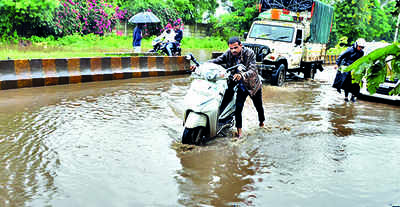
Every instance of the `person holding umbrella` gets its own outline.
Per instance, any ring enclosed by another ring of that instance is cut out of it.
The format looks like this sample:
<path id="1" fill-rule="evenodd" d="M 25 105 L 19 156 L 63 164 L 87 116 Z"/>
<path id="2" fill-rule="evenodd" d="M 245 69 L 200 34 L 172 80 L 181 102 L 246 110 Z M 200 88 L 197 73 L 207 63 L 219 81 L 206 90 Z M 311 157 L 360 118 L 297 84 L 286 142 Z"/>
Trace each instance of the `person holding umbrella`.
<path id="1" fill-rule="evenodd" d="M 143 25 L 142 23 L 138 23 L 136 27 L 134 28 L 133 35 L 133 45 L 134 51 L 135 53 L 139 53 L 141 52 L 141 48 L 142 32 Z"/>
<path id="2" fill-rule="evenodd" d="M 156 23 L 160 22 L 159 18 L 156 16 L 150 11 L 146 12 L 142 12 L 138 13 L 129 19 L 129 23 L 136 24 L 137 24 L 133 32 L 133 46 L 135 50 L 135 52 L 140 52 L 141 48 L 140 50 L 142 35 L 142 29 L 144 24 L 151 23 Z"/>

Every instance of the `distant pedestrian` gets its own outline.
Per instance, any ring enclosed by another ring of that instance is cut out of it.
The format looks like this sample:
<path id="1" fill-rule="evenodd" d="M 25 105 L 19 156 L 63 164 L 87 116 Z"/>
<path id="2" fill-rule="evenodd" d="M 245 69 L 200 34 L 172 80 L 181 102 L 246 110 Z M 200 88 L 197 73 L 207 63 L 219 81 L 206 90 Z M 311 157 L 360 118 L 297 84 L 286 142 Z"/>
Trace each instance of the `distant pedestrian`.
<path id="1" fill-rule="evenodd" d="M 141 52 L 141 48 L 142 32 L 143 24 L 139 23 L 134 29 L 133 34 L 133 45 L 134 51 L 135 53 L 139 53 Z"/>
<path id="2" fill-rule="evenodd" d="M 343 73 L 339 70 L 336 75 L 333 87 L 337 89 L 340 94 L 341 90 L 342 89 L 343 89 L 345 93 L 345 97 L 344 99 L 346 102 L 349 101 L 348 96 L 350 92 L 352 94 L 351 99 L 352 102 L 355 102 L 355 98 L 359 95 L 360 87 L 358 83 L 352 83 L 351 71 L 347 72 L 343 72 Z M 339 56 L 334 67 L 336 69 L 340 67 L 344 68 L 350 65 L 358 59 L 362 57 L 364 55 L 364 51 L 363 50 L 365 47 L 366 42 L 363 38 L 359 38 L 355 43 Z"/>

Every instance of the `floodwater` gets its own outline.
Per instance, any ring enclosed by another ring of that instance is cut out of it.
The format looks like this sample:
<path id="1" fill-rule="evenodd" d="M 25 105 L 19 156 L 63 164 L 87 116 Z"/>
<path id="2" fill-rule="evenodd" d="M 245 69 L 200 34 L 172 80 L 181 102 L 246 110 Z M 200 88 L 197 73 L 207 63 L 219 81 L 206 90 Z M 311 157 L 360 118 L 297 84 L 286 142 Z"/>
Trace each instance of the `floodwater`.
<path id="1" fill-rule="evenodd" d="M 58 207 L 71 206 L 105 206 L 109 207 L 142 206 L 342 206 L 389 206 L 400 205 L 400 107 L 364 101 L 345 103 L 342 96 L 331 87 L 335 71 L 329 68 L 323 72 L 317 74 L 315 81 L 291 81 L 283 87 L 263 86 L 263 103 L 266 117 L 265 128 L 258 128 L 257 114 L 249 98 L 244 109 L 244 126 L 245 140 L 233 141 L 232 137 L 218 138 L 207 145 L 187 150 L 179 143 L 182 132 L 182 101 L 190 82 L 189 76 L 178 76 L 89 83 L 35 88 L 28 88 L 0 91 L 0 206 L 54 206 Z"/>

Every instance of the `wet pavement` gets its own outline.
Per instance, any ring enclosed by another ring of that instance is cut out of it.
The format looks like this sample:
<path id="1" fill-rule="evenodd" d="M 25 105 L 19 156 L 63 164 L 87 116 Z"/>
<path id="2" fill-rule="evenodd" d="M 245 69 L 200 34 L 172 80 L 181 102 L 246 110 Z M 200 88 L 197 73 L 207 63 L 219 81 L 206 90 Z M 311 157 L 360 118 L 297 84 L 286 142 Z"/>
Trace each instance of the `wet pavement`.
<path id="1" fill-rule="evenodd" d="M 249 98 L 245 104 L 243 127 L 246 139 L 235 141 L 231 137 L 219 138 L 204 146 L 185 150 L 179 142 L 182 131 L 182 101 L 191 80 L 187 76 L 135 79 L 7 90 L 0 92 L 0 206 L 185 206 L 385 206 L 400 205 L 400 107 L 364 101 L 345 103 L 342 94 L 338 94 L 331 86 L 336 71 L 328 68 L 323 73 L 317 73 L 315 81 L 291 81 L 281 88 L 263 84 L 263 96 L 266 119 L 265 128 L 258 128 L 257 114 Z"/>

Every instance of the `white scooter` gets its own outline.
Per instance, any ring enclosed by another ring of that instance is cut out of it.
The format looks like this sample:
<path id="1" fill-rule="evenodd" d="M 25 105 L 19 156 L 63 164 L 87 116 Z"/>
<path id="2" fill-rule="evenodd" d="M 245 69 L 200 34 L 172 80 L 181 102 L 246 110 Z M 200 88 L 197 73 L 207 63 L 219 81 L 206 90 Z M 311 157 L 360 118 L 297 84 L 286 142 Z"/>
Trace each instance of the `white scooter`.
<path id="1" fill-rule="evenodd" d="M 182 143 L 186 144 L 203 145 L 212 138 L 219 136 L 226 136 L 223 130 L 234 126 L 235 121 L 234 117 L 237 85 L 234 88 L 234 96 L 224 109 L 220 109 L 221 104 L 228 85 L 228 81 L 233 81 L 233 74 L 244 66 L 240 64 L 230 68 L 226 69 L 219 65 L 211 63 L 206 63 L 199 65 L 195 60 L 193 56 L 189 54 L 188 58 L 194 61 L 198 67 L 192 74 L 191 77 L 193 80 L 187 93 L 184 99 L 184 121 L 183 119 L 184 131 L 182 137 Z"/>

